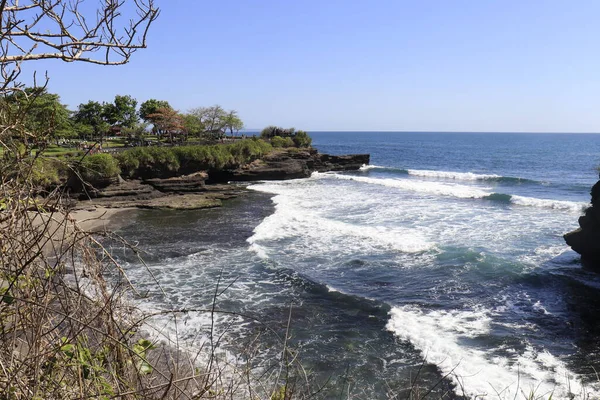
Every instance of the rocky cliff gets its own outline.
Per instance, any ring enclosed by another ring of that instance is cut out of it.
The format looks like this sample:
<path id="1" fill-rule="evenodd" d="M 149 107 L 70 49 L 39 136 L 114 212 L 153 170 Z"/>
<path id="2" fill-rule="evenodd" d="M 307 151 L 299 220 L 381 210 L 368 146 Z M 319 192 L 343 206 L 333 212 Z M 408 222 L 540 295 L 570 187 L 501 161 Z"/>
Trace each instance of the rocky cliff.
<path id="1" fill-rule="evenodd" d="M 209 182 L 247 181 L 266 180 L 281 180 L 303 178 L 309 177 L 313 172 L 342 171 L 358 170 L 362 166 L 370 163 L 370 154 L 363 154 L 336 156 L 318 153 L 315 149 L 300 150 L 296 149 L 292 150 L 287 149 L 274 152 L 258 160 L 235 170 L 209 171 Z"/>
<path id="2" fill-rule="evenodd" d="M 580 217 L 578 221 L 580 226 L 578 229 L 568 233 L 563 236 L 566 242 L 571 248 L 582 256 L 582 262 L 588 266 L 600 269 L 600 180 L 592 187 L 591 194 L 591 206 L 586 210 L 584 215 Z"/>
<path id="3" fill-rule="evenodd" d="M 140 180 L 119 180 L 101 188 L 93 188 L 80 192 L 78 208 L 83 208 L 91 206 L 118 207 L 193 209 L 216 207 L 221 206 L 221 200 L 232 198 L 243 194 L 243 186 L 225 184 L 231 181 L 283 180 L 309 177 L 312 172 L 342 171 L 357 170 L 362 166 L 369 163 L 369 154 L 336 156 L 321 154 L 314 150 L 283 149 L 274 152 L 258 160 L 234 170 L 199 171 L 189 175 L 169 178 L 151 178 Z"/>

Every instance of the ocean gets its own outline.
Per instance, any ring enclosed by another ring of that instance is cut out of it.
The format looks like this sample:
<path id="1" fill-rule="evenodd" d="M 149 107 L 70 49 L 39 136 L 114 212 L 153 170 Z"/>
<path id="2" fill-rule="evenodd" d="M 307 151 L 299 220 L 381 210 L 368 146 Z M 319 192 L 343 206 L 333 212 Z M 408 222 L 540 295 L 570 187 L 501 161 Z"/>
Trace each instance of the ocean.
<path id="1" fill-rule="evenodd" d="M 388 398 L 418 386 L 445 398 L 470 398 L 511 399 L 534 392 L 539 396 L 597 398 L 600 392 L 600 275 L 582 268 L 579 257 L 564 242 L 561 235 L 577 227 L 577 219 L 588 204 L 590 187 L 597 181 L 600 158 L 600 135 L 572 134 L 351 132 L 312 132 L 313 144 L 320 152 L 334 154 L 371 153 L 371 164 L 353 172 L 316 173 L 307 179 L 249 184 L 250 192 L 218 209 L 194 211 L 136 211 L 130 215 L 132 223 L 120 229 L 119 233 L 142 248 L 147 267 L 119 248 L 113 249 L 145 298 L 137 304 L 146 311 L 170 309 L 210 309 L 214 298 L 218 309 L 236 314 L 217 314 L 214 320 L 207 312 L 188 312 L 176 318 L 159 316 L 150 322 L 162 334 L 177 339 L 192 351 L 202 345 L 211 327 L 222 336 L 222 347 L 233 357 L 248 354 L 249 342 L 255 346 L 252 362 L 259 371 L 281 356 L 281 339 L 289 328 L 290 344 L 316 384 L 326 384 L 320 395 L 329 398 Z"/>

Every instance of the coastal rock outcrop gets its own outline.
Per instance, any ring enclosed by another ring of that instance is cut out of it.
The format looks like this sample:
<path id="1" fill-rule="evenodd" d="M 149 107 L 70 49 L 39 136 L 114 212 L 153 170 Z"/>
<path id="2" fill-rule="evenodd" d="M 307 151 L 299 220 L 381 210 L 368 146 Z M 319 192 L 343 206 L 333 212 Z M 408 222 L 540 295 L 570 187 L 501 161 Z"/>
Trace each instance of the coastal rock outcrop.
<path id="1" fill-rule="evenodd" d="M 335 156 L 318 153 L 316 149 L 297 150 L 284 149 L 273 153 L 240 168 L 233 170 L 209 171 L 209 182 L 243 181 L 272 180 L 281 180 L 307 178 L 315 171 L 320 172 L 357 170 L 364 165 L 370 162 L 370 154 L 362 154 Z"/>
<path id="2" fill-rule="evenodd" d="M 571 248 L 582 256 L 582 262 L 588 266 L 600 269 L 600 180 L 592 187 L 591 194 L 591 207 L 586 209 L 584 215 L 580 217 L 578 221 L 580 228 L 568 233 L 563 236 L 566 242 Z"/>
<path id="3" fill-rule="evenodd" d="M 201 192 L 205 190 L 205 182 L 209 175 L 203 171 L 196 173 L 179 177 L 167 178 L 162 179 L 158 178 L 146 179 L 144 182 L 161 192 L 174 192 L 178 193 L 187 192 Z"/>
<path id="4" fill-rule="evenodd" d="M 281 149 L 234 170 L 223 170 L 201 171 L 186 175 L 174 177 L 149 177 L 139 180 L 124 180 L 120 177 L 107 186 L 95 187 L 91 185 L 86 189 L 78 193 L 79 200 L 84 200 L 78 207 L 99 206 L 111 208 L 121 208 L 132 207 L 143 208 L 196 209 L 221 206 L 221 201 L 239 196 L 244 193 L 245 187 L 238 185 L 227 185 L 229 181 L 283 180 L 309 177 L 312 172 L 342 171 L 357 170 L 369 162 L 370 156 L 366 154 L 335 156 L 319 153 L 314 149 Z"/>

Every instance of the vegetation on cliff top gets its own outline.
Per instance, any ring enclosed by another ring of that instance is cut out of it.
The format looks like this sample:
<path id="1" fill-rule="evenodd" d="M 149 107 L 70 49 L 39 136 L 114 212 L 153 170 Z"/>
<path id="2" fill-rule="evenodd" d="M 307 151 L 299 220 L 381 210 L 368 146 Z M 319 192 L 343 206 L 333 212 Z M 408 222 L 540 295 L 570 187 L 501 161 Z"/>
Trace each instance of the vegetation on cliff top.
<path id="1" fill-rule="evenodd" d="M 205 170 L 218 170 L 238 167 L 262 157 L 274 148 L 271 144 L 262 140 L 247 139 L 229 144 L 165 147 L 138 147 L 119 153 L 116 157 L 123 175 L 130 178 L 153 177 L 164 177 L 190 173 Z"/>

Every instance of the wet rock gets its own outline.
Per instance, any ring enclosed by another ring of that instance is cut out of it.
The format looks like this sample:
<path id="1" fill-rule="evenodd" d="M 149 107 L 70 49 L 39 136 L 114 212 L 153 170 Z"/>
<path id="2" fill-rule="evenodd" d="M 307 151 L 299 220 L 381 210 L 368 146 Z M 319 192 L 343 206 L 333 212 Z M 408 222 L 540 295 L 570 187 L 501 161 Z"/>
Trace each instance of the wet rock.
<path id="1" fill-rule="evenodd" d="M 301 150 L 297 149 L 282 149 L 235 170 L 227 171 L 209 171 L 209 182 L 246 181 L 269 180 L 281 180 L 307 178 L 315 171 L 321 172 L 357 170 L 364 165 L 369 163 L 370 156 L 366 154 L 335 156 L 319 153 L 314 149 Z"/>
<path id="2" fill-rule="evenodd" d="M 582 261 L 586 266 L 600 271 L 600 180 L 592 187 L 591 194 L 591 202 L 592 206 L 585 210 L 584 215 L 580 217 L 578 221 L 580 228 L 564 235 L 563 237 L 567 244 L 575 251 L 581 255 Z"/>
<path id="3" fill-rule="evenodd" d="M 203 171 L 196 173 L 179 177 L 165 178 L 164 179 L 158 178 L 146 179 L 144 182 L 161 192 L 173 192 L 177 193 L 194 192 L 201 192 L 205 190 L 205 182 L 209 175 Z"/>

